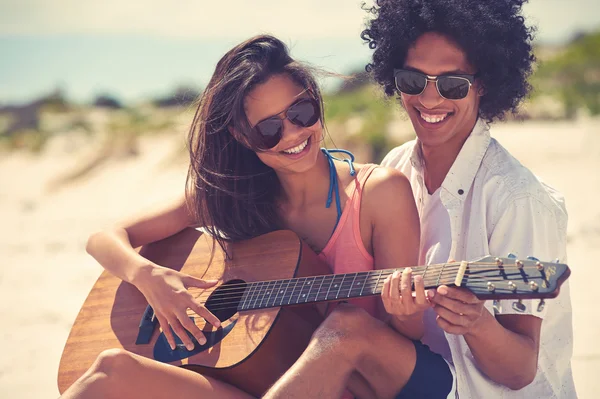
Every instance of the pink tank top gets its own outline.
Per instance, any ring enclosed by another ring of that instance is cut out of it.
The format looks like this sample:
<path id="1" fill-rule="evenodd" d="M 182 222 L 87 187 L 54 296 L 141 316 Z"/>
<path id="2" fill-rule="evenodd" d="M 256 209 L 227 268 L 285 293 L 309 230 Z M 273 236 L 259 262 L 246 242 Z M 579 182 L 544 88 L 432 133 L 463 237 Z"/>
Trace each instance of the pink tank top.
<path id="1" fill-rule="evenodd" d="M 374 269 L 374 260 L 364 247 L 360 232 L 360 210 L 362 194 L 364 184 L 377 165 L 367 164 L 362 167 L 355 178 L 355 187 L 353 192 L 347 200 L 336 228 L 325 247 L 318 256 L 329 265 L 334 274 L 370 271 Z M 348 302 L 364 309 L 376 318 L 376 304 L 377 296 L 349 300 Z"/>

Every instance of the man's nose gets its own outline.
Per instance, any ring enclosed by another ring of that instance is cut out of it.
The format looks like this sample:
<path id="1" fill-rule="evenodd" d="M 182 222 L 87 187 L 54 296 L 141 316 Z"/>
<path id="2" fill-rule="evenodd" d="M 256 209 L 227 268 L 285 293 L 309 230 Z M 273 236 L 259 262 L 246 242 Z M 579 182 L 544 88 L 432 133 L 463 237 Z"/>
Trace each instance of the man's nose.
<path id="1" fill-rule="evenodd" d="M 444 101 L 444 98 L 440 96 L 436 86 L 436 82 L 428 80 L 425 90 L 419 95 L 419 101 L 425 108 L 429 109 L 433 109 Z"/>

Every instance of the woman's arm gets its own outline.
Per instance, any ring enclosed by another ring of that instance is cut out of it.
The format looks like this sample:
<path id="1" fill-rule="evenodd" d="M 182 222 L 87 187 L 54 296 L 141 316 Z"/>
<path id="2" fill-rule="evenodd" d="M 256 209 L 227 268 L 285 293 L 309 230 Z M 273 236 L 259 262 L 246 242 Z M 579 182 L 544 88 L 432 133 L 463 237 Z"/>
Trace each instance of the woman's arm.
<path id="1" fill-rule="evenodd" d="M 409 181 L 402 173 L 394 169 L 380 167 L 373 171 L 365 186 L 363 205 L 371 216 L 372 226 L 372 243 L 376 269 L 399 268 L 416 265 L 418 261 L 420 230 L 419 218 Z M 422 279 L 416 279 L 416 298 L 412 297 L 410 282 L 410 273 L 405 272 L 401 284 L 401 276 L 399 272 L 386 280 L 382 292 L 382 302 L 387 313 L 391 314 L 390 323 L 397 331 L 412 339 L 420 339 L 425 331 L 422 318 L 424 309 L 429 307 L 422 285 Z"/>
<path id="2" fill-rule="evenodd" d="M 184 195 L 174 201 L 162 207 L 121 222 L 110 228 L 96 232 L 89 237 L 86 248 L 87 252 L 92 256 L 108 271 L 121 279 L 134 285 L 151 273 L 151 269 L 158 266 L 140 255 L 134 248 L 166 238 L 193 224 L 192 216 L 188 212 Z"/>
<path id="3" fill-rule="evenodd" d="M 195 223 L 183 196 L 166 206 L 122 222 L 111 228 L 92 234 L 88 240 L 86 249 L 106 270 L 125 281 L 134 284 L 142 293 L 152 307 L 171 348 L 175 349 L 175 341 L 169 325 L 189 350 L 193 349 L 194 345 L 185 330 L 189 331 L 202 345 L 206 340 L 200 329 L 195 325 L 187 315 L 186 310 L 191 309 L 214 326 L 219 326 L 219 320 L 211 313 L 188 292 L 187 287 L 208 288 L 216 284 L 216 281 L 206 281 L 162 266 L 152 262 L 140 255 L 134 248 L 168 237 Z"/>

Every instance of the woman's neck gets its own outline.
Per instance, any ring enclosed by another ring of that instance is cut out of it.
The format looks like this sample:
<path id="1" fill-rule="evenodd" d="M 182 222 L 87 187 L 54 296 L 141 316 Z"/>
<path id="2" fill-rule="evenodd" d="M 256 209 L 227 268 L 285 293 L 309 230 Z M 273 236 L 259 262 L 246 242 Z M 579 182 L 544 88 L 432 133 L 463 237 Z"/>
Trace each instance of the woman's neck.
<path id="1" fill-rule="evenodd" d="M 329 164 L 326 155 L 320 152 L 317 158 L 315 165 L 310 169 L 304 172 L 298 173 L 294 173 L 276 172 L 280 181 L 283 190 L 282 205 L 286 207 L 290 207 L 294 209 L 300 209 L 311 205 L 320 201 L 324 203 L 329 188 L 330 180 L 330 175 Z"/>

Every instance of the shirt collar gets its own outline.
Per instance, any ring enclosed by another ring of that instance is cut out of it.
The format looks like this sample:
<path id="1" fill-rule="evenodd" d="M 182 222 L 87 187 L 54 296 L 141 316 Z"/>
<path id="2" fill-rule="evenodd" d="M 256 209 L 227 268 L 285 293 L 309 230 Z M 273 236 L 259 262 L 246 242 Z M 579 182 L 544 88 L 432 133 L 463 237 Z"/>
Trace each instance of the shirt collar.
<path id="1" fill-rule="evenodd" d="M 481 119 L 478 119 L 472 131 L 463 145 L 457 157 L 442 184 L 442 189 L 446 191 L 459 200 L 466 198 L 468 194 L 483 158 L 491 141 L 488 124 Z M 420 144 L 418 138 L 415 145 L 412 149 L 410 156 L 410 160 L 413 167 L 419 174 L 423 173 L 422 153 Z"/>

